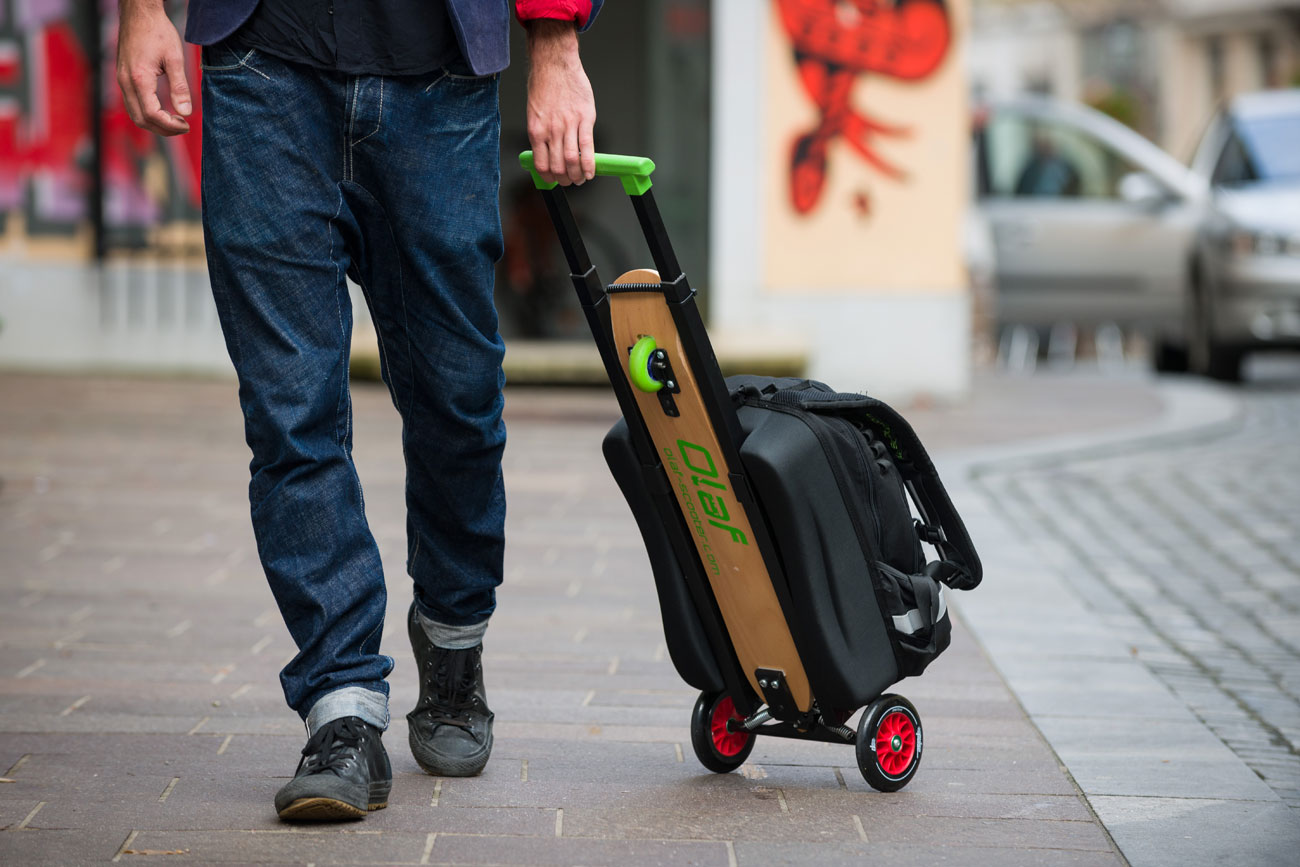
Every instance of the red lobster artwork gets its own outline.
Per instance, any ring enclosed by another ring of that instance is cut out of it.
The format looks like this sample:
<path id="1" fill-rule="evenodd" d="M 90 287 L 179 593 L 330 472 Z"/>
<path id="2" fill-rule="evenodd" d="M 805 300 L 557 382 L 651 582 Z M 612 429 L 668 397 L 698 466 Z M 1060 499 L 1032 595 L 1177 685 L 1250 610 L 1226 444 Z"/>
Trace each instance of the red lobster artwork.
<path id="1" fill-rule="evenodd" d="M 863 160 L 891 178 L 901 179 L 905 173 L 882 158 L 870 145 L 872 136 L 906 137 L 911 129 L 883 123 L 855 110 L 850 104 L 851 89 L 858 75 L 872 73 L 910 81 L 924 79 L 935 71 L 947 53 L 951 38 L 946 0 L 776 0 L 782 23 L 791 41 L 800 79 L 807 94 L 821 113 L 815 128 L 796 137 L 791 150 L 791 199 L 796 212 L 807 215 L 817 204 L 826 181 L 828 144 L 840 135 Z"/>

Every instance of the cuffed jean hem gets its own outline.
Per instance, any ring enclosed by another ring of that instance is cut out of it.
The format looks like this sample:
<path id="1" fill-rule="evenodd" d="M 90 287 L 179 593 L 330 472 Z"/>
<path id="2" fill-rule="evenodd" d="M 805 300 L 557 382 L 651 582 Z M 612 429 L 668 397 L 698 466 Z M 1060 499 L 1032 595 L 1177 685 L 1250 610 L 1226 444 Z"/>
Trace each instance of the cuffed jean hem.
<path id="1" fill-rule="evenodd" d="M 313 734 L 323 725 L 331 721 L 349 716 L 355 716 L 383 731 L 387 730 L 390 720 L 387 697 L 383 693 L 357 686 L 349 686 L 326 694 L 313 705 L 305 720 L 309 736 Z"/>
<path id="2" fill-rule="evenodd" d="M 486 619 L 476 624 L 457 626 L 440 623 L 426 616 L 417 606 L 416 614 L 420 624 L 429 640 L 437 647 L 447 650 L 462 650 L 469 649 L 481 644 L 488 624 Z"/>

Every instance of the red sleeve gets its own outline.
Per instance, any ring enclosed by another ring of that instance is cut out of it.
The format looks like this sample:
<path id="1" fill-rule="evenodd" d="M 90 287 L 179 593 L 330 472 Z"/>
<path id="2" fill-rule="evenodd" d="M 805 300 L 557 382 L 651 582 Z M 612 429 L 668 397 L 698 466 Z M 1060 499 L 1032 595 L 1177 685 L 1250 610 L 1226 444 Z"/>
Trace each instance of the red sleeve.
<path id="1" fill-rule="evenodd" d="M 586 27 L 592 11 L 592 0 L 515 0 L 516 15 L 521 22 L 537 19 L 550 19 L 574 22 L 579 28 Z"/>

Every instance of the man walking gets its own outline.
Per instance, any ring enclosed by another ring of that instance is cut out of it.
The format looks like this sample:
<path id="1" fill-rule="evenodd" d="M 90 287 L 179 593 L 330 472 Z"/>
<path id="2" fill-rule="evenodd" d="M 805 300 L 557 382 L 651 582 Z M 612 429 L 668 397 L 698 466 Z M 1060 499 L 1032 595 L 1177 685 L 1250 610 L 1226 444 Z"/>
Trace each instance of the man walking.
<path id="1" fill-rule="evenodd" d="M 389 721 L 387 682 L 394 661 L 378 652 L 387 597 L 377 547 L 365 520 L 361 489 L 353 463 L 348 358 L 352 320 L 345 277 L 362 287 L 379 335 L 383 376 L 403 421 L 409 571 L 415 586 L 407 626 L 420 676 L 420 698 L 408 717 L 411 749 L 420 766 L 435 776 L 479 774 L 491 752 L 493 716 L 486 703 L 481 663 L 482 640 L 501 580 L 505 502 L 501 477 L 503 353 L 492 296 L 494 262 L 500 257 L 498 73 L 508 64 L 508 0 L 190 0 L 186 39 L 203 46 L 203 224 L 214 297 L 238 381 L 251 462 L 250 503 L 259 557 L 299 654 L 280 672 L 287 703 L 303 717 L 310 735 L 295 777 L 275 797 L 283 819 L 356 819 L 387 804 L 392 772 L 380 738 Z M 528 134 L 544 179 L 578 184 L 594 175 L 594 99 L 578 56 L 577 33 L 593 20 L 603 0 L 516 0 L 514 7 L 529 36 Z M 117 80 L 135 123 L 165 136 L 186 133 L 192 107 L 178 35 L 158 0 L 122 0 Z M 159 101 L 158 76 L 165 74 L 172 112 Z"/>

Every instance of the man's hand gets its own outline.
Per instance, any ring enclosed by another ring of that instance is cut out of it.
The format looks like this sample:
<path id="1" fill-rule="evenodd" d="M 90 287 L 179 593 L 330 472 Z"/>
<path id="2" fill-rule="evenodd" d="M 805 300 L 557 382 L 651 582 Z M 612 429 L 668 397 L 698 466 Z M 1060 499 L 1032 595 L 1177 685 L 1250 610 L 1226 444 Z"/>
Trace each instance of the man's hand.
<path id="1" fill-rule="evenodd" d="M 595 176 L 593 130 L 596 114 L 592 88 L 579 58 L 577 34 L 573 23 L 538 18 L 527 23 L 530 64 L 528 84 L 527 129 L 537 171 L 543 180 L 556 182 L 562 185 L 580 184 Z"/>
<path id="2" fill-rule="evenodd" d="M 122 0 L 120 11 L 117 78 L 128 114 L 137 126 L 165 136 L 171 136 L 186 132 L 191 128 L 185 119 L 192 111 L 191 95 L 185 75 L 181 38 L 164 11 L 162 0 Z M 163 109 L 158 94 L 160 77 L 166 77 L 172 106 L 179 114 L 173 115 Z"/>

